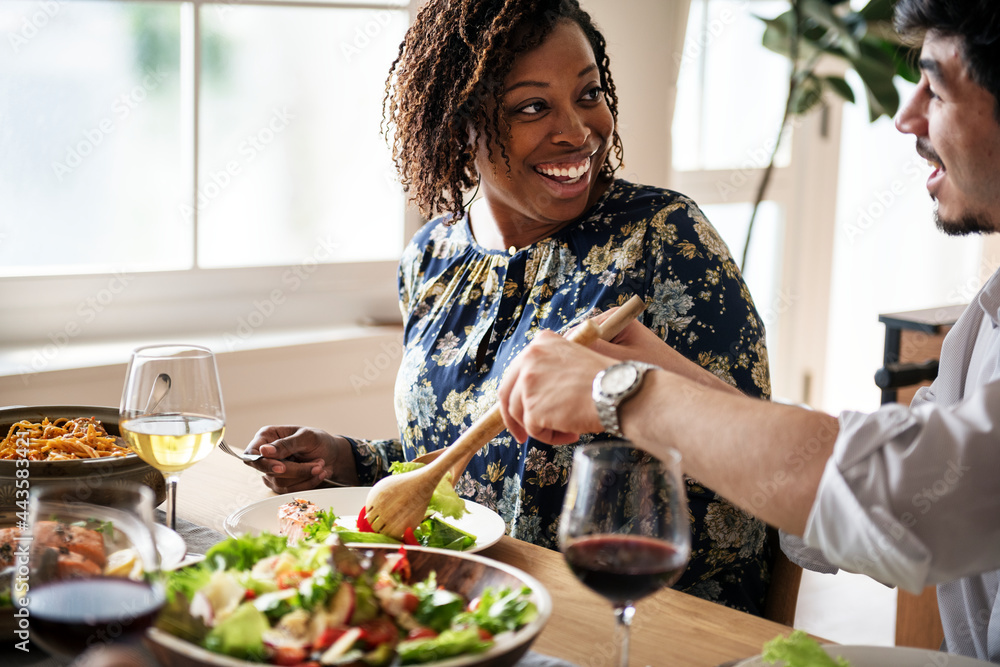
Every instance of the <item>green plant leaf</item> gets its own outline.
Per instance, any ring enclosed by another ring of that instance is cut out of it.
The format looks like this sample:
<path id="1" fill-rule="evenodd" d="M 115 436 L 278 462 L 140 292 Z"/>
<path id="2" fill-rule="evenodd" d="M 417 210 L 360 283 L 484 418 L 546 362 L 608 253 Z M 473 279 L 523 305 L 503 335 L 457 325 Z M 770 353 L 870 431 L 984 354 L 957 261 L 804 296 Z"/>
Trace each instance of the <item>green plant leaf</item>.
<path id="1" fill-rule="evenodd" d="M 852 64 L 865 85 L 869 104 L 869 119 L 873 122 L 878 119 L 881 115 L 894 116 L 899 107 L 900 98 L 893 79 L 896 73 L 896 64 L 891 55 L 877 46 L 865 43 L 861 43 L 863 57 L 853 60 Z"/>
<path id="2" fill-rule="evenodd" d="M 835 43 L 849 55 L 855 57 L 860 56 L 860 49 L 857 35 L 848 27 L 843 18 L 836 13 L 831 6 L 823 0 L 800 0 L 800 10 L 802 14 L 803 20 L 814 22 L 830 31 L 835 39 Z"/>
<path id="3" fill-rule="evenodd" d="M 856 100 L 853 90 L 843 77 L 827 76 L 823 78 L 824 85 L 847 102 L 854 103 Z"/>
<path id="4" fill-rule="evenodd" d="M 803 115 L 807 113 L 821 101 L 823 89 L 821 81 L 816 75 L 809 74 L 796 86 L 792 100 L 791 113 L 798 115 Z"/>
<path id="5" fill-rule="evenodd" d="M 878 21 L 891 23 L 893 16 L 893 10 L 894 0 L 871 0 L 868 4 L 858 12 L 865 20 L 871 22 Z"/>

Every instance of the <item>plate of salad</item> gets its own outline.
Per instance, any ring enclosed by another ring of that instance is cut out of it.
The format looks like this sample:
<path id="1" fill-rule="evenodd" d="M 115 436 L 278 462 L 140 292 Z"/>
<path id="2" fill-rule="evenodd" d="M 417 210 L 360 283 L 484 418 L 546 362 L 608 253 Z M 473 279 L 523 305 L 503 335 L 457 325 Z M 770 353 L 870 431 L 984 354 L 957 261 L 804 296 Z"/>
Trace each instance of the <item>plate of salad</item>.
<path id="1" fill-rule="evenodd" d="M 991 664 L 968 657 L 923 649 L 899 647 L 821 644 L 801 630 L 796 630 L 786 637 L 779 636 L 764 645 L 762 654 L 736 663 L 736 667 L 924 667 L 931 665 L 938 667 L 986 667 Z"/>
<path id="2" fill-rule="evenodd" d="M 285 537 L 266 533 L 224 540 L 210 549 L 203 561 L 171 572 L 167 584 L 167 603 L 146 641 L 161 663 L 168 667 L 245 667 L 252 664 L 358 667 L 395 667 L 414 664 L 430 667 L 506 667 L 515 664 L 531 645 L 551 614 L 551 598 L 540 582 L 513 567 L 473 554 L 411 546 L 373 545 L 347 547 L 333 534 L 322 544 L 304 542 L 290 548 Z"/>
<path id="3" fill-rule="evenodd" d="M 281 495 L 255 502 L 230 514 L 223 523 L 226 533 L 233 537 L 263 533 L 288 534 L 295 540 L 312 534 L 319 542 L 330 532 L 343 533 L 347 543 L 376 543 L 399 544 L 395 539 L 365 530 L 363 512 L 370 487 L 342 488 L 317 489 Z M 417 545 L 471 552 L 480 551 L 496 543 L 505 534 L 506 524 L 497 513 L 481 505 L 458 497 L 452 488 L 444 484 L 451 493 L 436 493 L 432 500 L 429 515 L 415 531 L 413 542 Z"/>

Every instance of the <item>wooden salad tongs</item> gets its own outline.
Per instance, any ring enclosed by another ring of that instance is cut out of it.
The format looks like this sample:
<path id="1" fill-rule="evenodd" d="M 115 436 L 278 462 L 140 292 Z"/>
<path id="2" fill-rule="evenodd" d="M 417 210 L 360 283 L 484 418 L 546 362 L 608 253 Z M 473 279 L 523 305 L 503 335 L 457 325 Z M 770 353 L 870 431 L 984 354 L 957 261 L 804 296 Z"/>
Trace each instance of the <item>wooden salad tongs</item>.
<path id="1" fill-rule="evenodd" d="M 451 445 L 414 459 L 428 464 L 416 470 L 383 478 L 372 487 L 366 499 L 365 517 L 375 531 L 401 540 L 406 528 L 414 528 L 425 518 L 427 507 L 436 487 L 448 472 L 452 473 L 452 484 L 456 482 L 476 453 L 505 429 L 498 403 L 479 418 Z M 645 302 L 636 294 L 598 326 L 588 319 L 567 335 L 568 340 L 587 346 L 598 339 L 611 340 L 645 309 Z"/>

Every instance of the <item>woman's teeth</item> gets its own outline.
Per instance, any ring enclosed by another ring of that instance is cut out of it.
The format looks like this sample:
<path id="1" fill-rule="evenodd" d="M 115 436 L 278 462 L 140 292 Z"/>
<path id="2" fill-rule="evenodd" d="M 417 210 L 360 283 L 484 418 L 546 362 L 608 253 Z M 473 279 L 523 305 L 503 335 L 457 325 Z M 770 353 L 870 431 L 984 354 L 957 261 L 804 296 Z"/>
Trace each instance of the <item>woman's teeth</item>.
<path id="1" fill-rule="evenodd" d="M 577 182 L 590 168 L 591 161 L 588 157 L 586 160 L 578 164 L 569 166 L 547 165 L 536 167 L 536 171 L 541 174 L 557 180 L 561 183 L 570 184 Z"/>

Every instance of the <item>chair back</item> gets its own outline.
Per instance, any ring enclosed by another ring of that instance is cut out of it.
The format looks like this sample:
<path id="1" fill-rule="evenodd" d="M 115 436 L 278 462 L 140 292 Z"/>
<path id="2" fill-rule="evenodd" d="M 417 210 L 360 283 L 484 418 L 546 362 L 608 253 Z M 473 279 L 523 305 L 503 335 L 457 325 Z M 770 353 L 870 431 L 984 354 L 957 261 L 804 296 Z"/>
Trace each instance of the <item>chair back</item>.
<path id="1" fill-rule="evenodd" d="M 767 539 L 772 553 L 771 564 L 771 578 L 764 605 L 764 617 L 769 620 L 790 626 L 794 624 L 798 595 L 802 574 L 802 568 L 791 562 L 780 548 L 778 531 L 771 527 L 767 527 Z"/>

